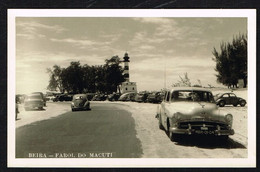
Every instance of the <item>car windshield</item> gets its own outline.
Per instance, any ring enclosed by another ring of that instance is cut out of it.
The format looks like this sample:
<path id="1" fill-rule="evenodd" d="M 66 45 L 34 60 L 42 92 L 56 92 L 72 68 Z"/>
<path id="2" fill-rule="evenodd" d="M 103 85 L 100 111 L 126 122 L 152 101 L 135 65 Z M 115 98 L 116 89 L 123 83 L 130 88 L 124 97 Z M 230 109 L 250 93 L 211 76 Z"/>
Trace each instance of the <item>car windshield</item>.
<path id="1" fill-rule="evenodd" d="M 182 91 L 176 91 L 172 92 L 171 99 L 172 102 L 181 101 L 194 101 L 198 102 L 202 101 L 205 102 L 209 102 L 214 103 L 214 99 L 212 94 L 211 92 L 203 91 L 186 90 Z"/>

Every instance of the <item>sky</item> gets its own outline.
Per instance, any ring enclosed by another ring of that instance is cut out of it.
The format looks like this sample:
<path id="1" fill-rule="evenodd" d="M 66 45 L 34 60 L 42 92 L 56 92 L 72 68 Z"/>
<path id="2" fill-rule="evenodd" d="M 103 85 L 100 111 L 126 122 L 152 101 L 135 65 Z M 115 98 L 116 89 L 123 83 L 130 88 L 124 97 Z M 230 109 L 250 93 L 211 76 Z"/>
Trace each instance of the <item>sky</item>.
<path id="1" fill-rule="evenodd" d="M 183 77 L 186 72 L 191 81 L 192 85 L 198 84 L 198 79 L 203 86 L 223 86 L 217 82 L 215 64 L 212 53 L 214 46 L 219 52 L 220 42 L 231 42 L 234 37 L 240 34 L 247 34 L 247 18 L 224 18 L 174 17 L 142 17 L 144 18 L 122 17 L 17 17 L 15 22 L 16 28 L 16 94 L 27 94 L 31 92 L 40 91 L 45 93 L 49 80 L 49 75 L 46 69 L 58 65 L 62 67 L 68 67 L 72 61 L 80 61 L 81 65 L 100 65 L 105 64 L 105 59 L 109 59 L 116 54 L 122 59 L 126 51 L 130 58 L 129 69 L 131 82 L 136 82 L 138 91 L 148 90 L 149 91 L 160 90 L 165 87 L 170 89 L 172 85 L 180 80 L 179 76 Z"/>

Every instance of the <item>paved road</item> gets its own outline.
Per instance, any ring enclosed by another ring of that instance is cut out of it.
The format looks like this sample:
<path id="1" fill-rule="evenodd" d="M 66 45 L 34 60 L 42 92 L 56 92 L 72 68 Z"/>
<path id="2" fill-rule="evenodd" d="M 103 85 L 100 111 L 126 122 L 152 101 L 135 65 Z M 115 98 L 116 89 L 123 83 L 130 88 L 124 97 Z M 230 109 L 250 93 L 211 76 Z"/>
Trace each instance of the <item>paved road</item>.
<path id="1" fill-rule="evenodd" d="M 31 124 L 20 127 L 16 129 L 16 158 L 46 158 L 79 158 L 77 157 L 86 158 L 110 158 L 108 157 L 117 158 L 136 158 L 141 157 L 142 153 L 141 143 L 139 139 L 137 139 L 136 134 L 134 120 L 129 112 L 118 109 L 115 105 L 107 104 L 98 104 L 92 103 L 92 111 L 86 111 L 68 112 L 54 118 L 46 120 L 35 122 Z"/>

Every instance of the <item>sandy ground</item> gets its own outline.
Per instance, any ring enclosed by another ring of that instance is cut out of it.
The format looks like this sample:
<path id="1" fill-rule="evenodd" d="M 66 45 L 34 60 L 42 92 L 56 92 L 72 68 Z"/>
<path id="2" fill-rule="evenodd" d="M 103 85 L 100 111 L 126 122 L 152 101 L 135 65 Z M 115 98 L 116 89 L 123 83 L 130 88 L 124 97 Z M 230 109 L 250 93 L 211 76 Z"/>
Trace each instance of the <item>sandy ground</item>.
<path id="1" fill-rule="evenodd" d="M 235 135 L 231 136 L 230 138 L 242 146 L 235 147 L 228 149 L 225 147 L 218 146 L 217 148 L 207 147 L 206 148 L 192 145 L 178 145 L 170 141 L 166 134 L 163 130 L 159 130 L 158 125 L 158 121 L 155 117 L 156 109 L 158 104 L 143 103 L 129 102 L 110 102 L 106 101 L 97 103 L 102 103 L 121 104 L 120 108 L 127 110 L 131 112 L 135 122 L 135 128 L 137 133 L 137 137 L 141 142 L 143 153 L 142 158 L 172 158 L 176 157 L 181 158 L 223 158 L 243 158 L 247 157 L 248 136 L 247 135 L 247 105 L 244 107 L 237 106 L 239 107 L 227 106 L 220 109 L 224 110 L 233 114 L 233 128 L 235 131 Z M 19 120 L 16 121 L 16 128 L 25 125 L 32 123 L 36 121 L 44 120 L 60 115 L 65 112 L 70 111 L 70 107 L 69 102 L 64 103 L 60 103 L 60 106 L 55 105 L 50 102 L 45 109 L 45 110 L 40 113 L 35 113 L 36 111 L 25 112 L 20 104 L 20 113 L 18 116 Z M 235 90 L 234 93 L 243 98 L 247 100 L 247 90 Z M 213 94 L 226 91 L 227 90 L 213 90 Z"/>

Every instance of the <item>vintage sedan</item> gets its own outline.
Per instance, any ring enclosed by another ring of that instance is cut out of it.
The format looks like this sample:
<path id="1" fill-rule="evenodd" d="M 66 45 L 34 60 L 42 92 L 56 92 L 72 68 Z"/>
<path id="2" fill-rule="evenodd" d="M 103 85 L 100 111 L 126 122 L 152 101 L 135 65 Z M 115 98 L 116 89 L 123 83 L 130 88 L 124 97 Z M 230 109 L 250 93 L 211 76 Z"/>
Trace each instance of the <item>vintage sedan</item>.
<path id="1" fill-rule="evenodd" d="M 162 102 L 158 107 L 156 116 L 159 122 L 159 128 L 166 130 L 169 136 L 170 140 L 174 141 L 178 141 L 182 135 L 208 135 L 217 136 L 221 138 L 227 139 L 229 135 L 233 135 L 234 131 L 232 128 L 233 118 L 232 114 L 223 112 L 220 111 L 215 103 L 214 98 L 211 91 L 203 88 L 187 87 L 176 87 L 173 89 L 165 92 L 164 98 Z"/>
<path id="2" fill-rule="evenodd" d="M 44 104 L 44 100 L 43 100 L 41 95 L 39 94 L 29 94 L 31 95 L 27 95 L 24 101 L 24 107 L 26 111 L 33 109 L 38 109 L 43 110 Z"/>
<path id="3" fill-rule="evenodd" d="M 244 107 L 246 104 L 246 100 L 242 98 L 238 97 L 233 93 L 220 93 L 215 96 L 215 98 L 216 104 L 220 106 L 220 107 L 224 107 L 226 105 L 231 105 L 235 106 L 240 105 L 242 107 Z"/>
<path id="4" fill-rule="evenodd" d="M 76 94 L 75 96 L 74 94 L 71 104 L 71 109 L 72 111 L 79 110 L 90 110 L 90 103 L 87 98 L 87 95 L 85 94 Z"/>

